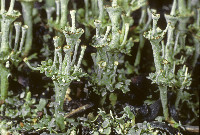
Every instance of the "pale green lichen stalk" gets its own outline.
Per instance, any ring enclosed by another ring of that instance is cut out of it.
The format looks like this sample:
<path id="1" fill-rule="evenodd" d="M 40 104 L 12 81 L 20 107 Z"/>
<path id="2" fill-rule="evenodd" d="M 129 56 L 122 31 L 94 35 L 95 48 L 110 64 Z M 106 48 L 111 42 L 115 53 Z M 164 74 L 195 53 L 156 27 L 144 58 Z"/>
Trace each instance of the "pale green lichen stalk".
<path id="1" fill-rule="evenodd" d="M 1 0 L 1 18 L 2 16 L 1 23 L 1 29 L 2 35 L 1 44 L 1 48 L 0 52 L 4 52 L 6 56 L 10 51 L 11 49 L 9 47 L 9 35 L 10 29 L 12 22 L 14 22 L 21 14 L 17 11 L 13 10 L 13 5 L 15 1 L 16 0 L 12 0 L 8 11 L 5 10 L 5 0 Z"/>
<path id="2" fill-rule="evenodd" d="M 68 8 L 68 6 L 69 0 L 60 0 L 61 8 L 61 13 L 60 24 L 61 28 L 64 28 L 66 26 L 67 22 Z"/>
<path id="3" fill-rule="evenodd" d="M 10 5 L 8 11 L 5 8 L 5 0 L 1 0 L 1 13 L 0 11 L 1 17 L 1 34 L 0 57 L 0 62 L 1 90 L 1 100 L 5 100 L 7 98 L 9 86 L 9 77 L 11 74 L 11 68 L 14 66 L 16 66 L 16 68 L 21 60 L 21 55 L 20 57 L 23 48 L 25 37 L 26 39 L 25 35 L 28 28 L 27 26 L 24 26 L 21 28 L 21 23 L 19 22 L 14 23 L 15 31 L 15 38 L 14 47 L 12 44 L 12 39 L 13 37 L 12 32 L 13 22 L 21 15 L 19 12 L 14 10 L 14 8 L 15 0 L 12 0 L 10 1 Z M 20 41 L 19 41 L 20 35 L 22 35 L 22 36 L 21 41 Z M 18 46 L 19 42 L 20 42 L 20 47 L 18 49 Z M 21 34 L 21 30 L 22 28 L 22 34 Z"/>
<path id="4" fill-rule="evenodd" d="M 152 9 L 151 9 L 146 5 L 141 8 L 142 12 L 141 10 L 142 14 L 141 17 L 139 21 L 139 26 L 138 26 L 141 30 L 139 32 L 139 46 L 137 52 L 137 53 L 134 64 L 135 69 L 134 72 L 138 74 L 139 73 L 138 69 L 139 71 L 139 67 L 141 60 L 141 54 L 144 47 L 145 41 L 145 37 L 144 39 L 143 33 L 149 29 L 150 28 L 150 24 L 152 20 L 152 13 L 150 12 L 156 12 L 156 10 Z M 148 15 L 148 19 L 146 21 L 146 14 Z"/>
<path id="5" fill-rule="evenodd" d="M 175 26 L 178 19 L 178 18 L 175 13 L 176 8 L 176 0 L 174 0 L 173 6 L 170 15 L 165 15 L 166 21 L 168 23 L 167 28 L 163 31 L 159 29 L 161 28 L 157 28 L 157 22 L 159 18 L 159 15 L 157 14 L 152 13 L 153 23 L 153 30 L 151 30 L 147 33 L 145 32 L 144 34 L 145 38 L 149 39 L 152 46 L 153 53 L 154 57 L 154 61 L 156 69 L 156 72 L 149 75 L 149 79 L 151 79 L 154 83 L 158 84 L 158 85 L 160 92 L 160 96 L 163 109 L 163 113 L 165 118 L 165 120 L 169 120 L 169 115 L 167 99 L 167 94 L 170 88 L 176 91 L 177 97 L 175 105 L 176 109 L 178 109 L 179 101 L 180 103 L 182 93 L 184 88 L 187 88 L 191 83 L 191 78 L 189 72 L 188 74 L 188 69 L 185 65 L 181 68 L 180 68 L 176 74 L 175 69 L 179 64 L 179 66 L 183 64 L 184 60 L 182 55 L 181 59 L 176 59 L 175 56 L 176 55 L 180 53 L 180 48 L 183 48 L 182 47 L 179 43 L 178 45 L 179 35 L 179 31 L 176 35 L 175 30 Z M 161 44 L 160 45 L 160 41 L 164 38 L 164 35 L 167 31 L 167 41 L 165 45 L 163 40 Z"/>
<path id="6" fill-rule="evenodd" d="M 144 33 L 145 39 L 146 37 L 149 41 L 150 40 L 152 47 L 154 59 L 155 67 L 156 67 L 156 71 L 157 73 L 161 72 L 161 60 L 159 54 L 160 56 L 160 46 L 159 44 L 164 37 L 164 36 L 167 31 L 168 27 L 163 31 L 158 27 L 157 26 L 157 22 L 160 17 L 160 15 L 158 14 L 152 13 L 153 25 L 153 30 L 151 30 L 147 32 Z M 168 24 L 167 26 L 169 26 Z"/>
<path id="7" fill-rule="evenodd" d="M 26 57 L 24 60 L 30 68 L 34 70 L 38 70 L 42 73 L 44 72 L 47 77 L 51 77 L 53 81 L 55 89 L 55 113 L 56 123 L 59 128 L 59 129 L 63 131 L 65 129 L 63 108 L 64 100 L 66 92 L 67 89 L 73 80 L 79 80 L 79 78 L 85 75 L 80 67 L 86 47 L 87 46 L 81 46 L 81 52 L 76 65 L 78 47 L 80 43 L 80 36 L 84 33 L 83 29 L 76 29 L 75 24 L 75 11 L 73 10 L 71 11 L 72 27 L 66 27 L 63 31 L 64 36 L 65 35 L 66 39 L 67 45 L 66 45 L 62 47 L 59 43 L 60 38 L 56 36 L 53 40 L 54 40 L 55 51 L 54 52 L 54 60 L 48 60 L 48 62 L 44 61 L 41 63 L 42 65 L 38 67 L 32 67 Z M 64 59 L 62 56 L 63 51 L 64 53 Z M 71 55 L 74 54 L 73 56 Z"/>
<path id="8" fill-rule="evenodd" d="M 160 41 L 163 39 L 166 32 L 168 28 L 168 27 L 163 31 L 158 27 L 157 26 L 157 22 L 160 17 L 160 15 L 158 14 L 152 13 L 153 25 L 153 30 L 151 30 L 147 33 L 145 32 L 144 34 L 145 38 L 149 39 L 152 46 L 153 53 L 155 66 L 156 68 L 156 74 L 159 75 L 162 71 L 161 60 L 162 62 L 160 55 Z M 163 113 L 166 120 L 170 119 L 169 118 L 169 113 L 167 105 L 167 86 L 163 85 L 164 84 L 159 84 L 160 96 L 163 109 Z"/>
<path id="9" fill-rule="evenodd" d="M 178 9 L 177 11 L 179 12 L 178 19 L 179 24 L 178 25 L 178 29 L 180 32 L 179 42 L 182 47 L 185 47 L 185 43 L 187 34 L 186 35 L 187 31 L 187 24 L 189 20 L 189 19 L 192 15 L 191 9 L 190 11 L 186 5 L 186 1 L 184 0 L 178 0 Z M 188 1 L 188 3 L 191 3 L 191 1 Z"/>
<path id="10" fill-rule="evenodd" d="M 21 2 L 23 15 L 24 23 L 26 25 L 30 28 L 28 29 L 26 37 L 27 37 L 25 41 L 25 49 L 23 53 L 25 53 L 22 55 L 27 56 L 28 56 L 28 55 L 30 52 L 32 48 L 33 36 L 33 18 L 32 13 L 33 15 L 33 10 L 34 2 L 38 0 L 18 0 Z"/>
<path id="11" fill-rule="evenodd" d="M 189 25 L 189 30 L 192 34 L 195 46 L 195 47 L 192 63 L 192 67 L 194 68 L 197 62 L 198 58 L 200 54 L 200 8 L 198 8 L 196 12 L 196 21 L 194 22 L 197 22 L 191 25 Z"/>
<path id="12" fill-rule="evenodd" d="M 111 94 L 117 89 L 121 89 L 123 93 L 125 93 L 130 90 L 129 89 L 128 87 L 131 81 L 124 76 L 126 75 L 122 73 L 118 73 L 118 68 L 117 68 L 120 63 L 119 62 L 121 59 L 123 62 L 123 57 L 120 57 L 124 54 L 129 54 L 130 50 L 133 45 L 132 38 L 129 38 L 128 36 L 130 24 L 127 21 L 127 16 L 125 15 L 121 16 L 121 12 L 123 11 L 122 7 L 118 5 L 117 1 L 116 0 L 112 2 L 112 6 L 106 6 L 105 9 L 108 13 L 109 17 L 111 21 L 111 26 L 109 25 L 106 27 L 105 34 L 101 34 L 103 33 L 102 23 L 101 20 L 96 20 L 94 21 L 94 25 L 96 28 L 96 35 L 93 36 L 92 42 L 92 46 L 96 48 L 97 52 L 91 54 L 94 64 L 94 73 L 93 73 L 91 82 L 95 85 L 94 89 L 95 93 L 102 96 L 103 97 L 100 102 L 100 105 L 103 105 L 108 94 L 111 100 L 113 95 L 113 99 L 117 99 L 115 94 Z M 124 27 L 120 28 L 120 26 L 122 23 Z M 124 18 L 120 22 L 121 17 Z M 122 32 L 119 31 L 121 30 Z"/>
<path id="13" fill-rule="evenodd" d="M 49 6 L 53 4 L 48 5 L 48 1 L 44 1 L 46 2 L 48 6 L 46 10 L 47 13 L 48 25 L 52 28 L 58 32 L 61 32 L 62 34 L 62 28 L 63 30 L 66 25 L 67 27 L 67 20 L 68 10 L 68 6 L 69 0 L 55 0 L 55 6 L 57 7 L 51 7 Z M 54 11 L 55 11 L 56 8 L 56 18 L 54 21 L 52 17 Z"/>

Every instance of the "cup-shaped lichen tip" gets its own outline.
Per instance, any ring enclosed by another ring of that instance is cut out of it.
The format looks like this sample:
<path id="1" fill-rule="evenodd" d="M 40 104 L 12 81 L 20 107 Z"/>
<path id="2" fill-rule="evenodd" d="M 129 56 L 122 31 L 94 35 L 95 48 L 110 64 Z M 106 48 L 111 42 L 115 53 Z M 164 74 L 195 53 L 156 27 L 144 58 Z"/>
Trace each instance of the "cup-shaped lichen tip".
<path id="1" fill-rule="evenodd" d="M 25 62 L 29 61 L 28 60 L 28 58 L 26 57 L 22 60 Z"/>
<path id="2" fill-rule="evenodd" d="M 117 61 L 115 61 L 114 64 L 116 66 L 120 63 Z"/>

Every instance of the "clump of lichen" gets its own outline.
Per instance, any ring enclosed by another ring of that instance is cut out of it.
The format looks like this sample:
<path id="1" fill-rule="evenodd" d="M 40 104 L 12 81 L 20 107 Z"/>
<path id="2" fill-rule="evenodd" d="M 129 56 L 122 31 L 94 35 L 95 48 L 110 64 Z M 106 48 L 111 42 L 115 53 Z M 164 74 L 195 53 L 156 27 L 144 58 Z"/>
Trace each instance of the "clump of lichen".
<path id="1" fill-rule="evenodd" d="M 0 130 L 1 134 L 25 134 L 36 133 L 44 135 L 49 134 L 92 134 L 96 135 L 103 134 L 180 134 L 183 128 L 181 119 L 177 117 L 190 120 L 183 124 L 190 124 L 197 120 L 199 116 L 199 97 L 196 90 L 191 91 L 191 86 L 194 76 L 194 69 L 199 57 L 200 18 L 199 1 L 195 1 L 185 0 L 174 0 L 172 5 L 170 14 L 165 14 L 166 23 L 166 27 L 163 31 L 159 26 L 159 22 L 161 15 L 154 9 L 150 7 L 147 0 L 116 0 L 110 1 L 96 0 L 72 1 L 66 0 L 19 0 L 22 6 L 22 11 L 23 19 L 20 18 L 21 12 L 14 10 L 15 4 L 15 0 L 1 0 L 1 4 L 0 19 L 1 23 L 0 42 L 0 97 Z M 154 66 L 148 67 L 150 72 L 148 78 L 159 90 L 159 99 L 152 96 L 157 94 L 156 88 L 149 86 L 145 89 L 148 96 L 154 98 L 144 101 L 152 105 L 149 106 L 145 105 L 141 107 L 131 101 L 127 104 L 133 104 L 133 109 L 123 101 L 119 100 L 131 97 L 129 100 L 136 98 L 134 94 L 135 90 L 132 85 L 136 82 L 136 88 L 141 89 L 137 80 L 131 80 L 133 75 L 144 75 L 140 70 L 149 63 L 154 63 Z M 41 95 L 35 94 L 38 89 L 30 90 L 31 85 L 27 82 L 18 78 L 17 73 L 19 72 L 27 75 L 38 72 L 42 73 L 41 78 L 49 82 L 43 86 L 44 90 Z M 153 117 L 154 121 L 143 121 L 138 123 L 137 119 L 140 115 L 144 116 L 153 115 L 154 106 L 158 112 Z M 13 92 L 10 87 L 13 82 L 22 84 L 24 87 L 17 88 L 17 92 Z M 153 56 L 153 62 L 149 61 L 151 50 L 143 50 L 148 45 L 149 41 L 152 48 Z M 36 43 L 41 43 L 43 48 L 35 54 L 30 54 L 38 44 Z M 38 33 L 34 34 L 34 28 L 39 25 L 45 29 L 44 31 L 40 29 Z M 140 9 L 141 15 L 139 20 L 133 17 Z M 180 114 L 186 105 L 188 114 Z M 44 34 L 39 39 L 35 39 L 34 35 L 39 35 Z M 163 115 L 158 113 L 161 105 Z M 54 93 L 47 97 L 45 93 Z M 139 112 L 145 107 L 144 113 Z M 144 60 L 146 65 L 141 65 Z M 16 22 L 17 19 L 24 22 Z M 156 100 L 157 105 L 152 104 Z M 6 6 L 9 5 L 8 11 Z M 71 18 L 67 18 L 70 14 Z M 169 122 L 172 126 L 168 125 Z"/>

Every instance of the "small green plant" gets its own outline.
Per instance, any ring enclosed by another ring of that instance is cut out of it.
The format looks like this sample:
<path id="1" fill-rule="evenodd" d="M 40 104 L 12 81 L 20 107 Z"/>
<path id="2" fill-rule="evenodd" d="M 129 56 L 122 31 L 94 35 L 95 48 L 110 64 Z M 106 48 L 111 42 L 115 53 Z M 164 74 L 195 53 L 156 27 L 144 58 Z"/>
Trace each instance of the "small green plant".
<path id="1" fill-rule="evenodd" d="M 177 21 L 177 18 L 175 13 L 176 9 L 176 0 L 174 0 L 173 6 L 170 15 L 165 15 L 166 20 L 168 24 L 167 23 L 167 28 L 163 31 L 158 27 L 157 26 L 157 22 L 160 17 L 160 15 L 158 14 L 152 13 L 153 23 L 153 29 L 143 35 L 148 39 L 149 39 L 152 46 L 154 58 L 155 68 L 156 66 L 156 72 L 149 75 L 149 79 L 151 79 L 154 83 L 158 84 L 158 85 L 160 92 L 160 96 L 162 104 L 164 117 L 165 117 L 165 120 L 169 120 L 169 115 L 167 99 L 167 94 L 169 90 L 169 87 L 172 87 L 172 90 L 176 89 L 177 97 L 175 105 L 176 109 L 178 109 L 179 102 L 181 98 L 184 87 L 185 88 L 191 85 L 191 76 L 188 72 L 188 68 L 185 65 L 180 68 L 176 75 L 175 69 L 177 65 L 181 65 L 185 62 L 184 61 L 183 59 L 179 60 L 175 58 L 175 54 L 176 56 L 180 52 L 181 46 L 178 42 L 179 35 L 176 35 L 176 42 L 174 39 L 174 33 L 175 25 Z M 166 45 L 164 45 L 164 41 L 162 41 L 162 48 L 160 47 L 160 43 L 161 41 L 164 37 L 165 33 L 167 33 L 167 41 Z"/>
<path id="2" fill-rule="evenodd" d="M 100 109 L 99 109 L 97 117 L 93 120 L 91 121 L 84 121 L 83 119 L 83 126 L 92 129 L 89 133 L 94 135 L 107 134 L 105 135 L 114 134 L 138 134 L 142 135 L 149 134 L 165 134 L 168 132 L 164 130 L 162 131 L 157 128 L 151 123 L 145 121 L 142 123 L 135 123 L 135 116 L 131 110 L 129 106 L 125 106 L 127 107 L 124 107 L 123 111 L 120 112 L 120 116 L 118 115 L 116 115 L 111 111 L 108 113 Z"/>
<path id="3" fill-rule="evenodd" d="M 111 1 L 97 0 L 86 0 L 82 1 L 72 0 L 17 0 L 16 8 L 21 2 L 23 18 L 20 18 L 20 12 L 14 10 L 15 0 L 1 0 L 0 21 L 1 21 L 0 46 L 0 134 L 39 134 L 43 135 L 52 134 L 72 135 L 77 134 L 91 134 L 95 135 L 108 134 L 179 134 L 188 127 L 182 124 L 183 121 L 188 125 L 195 124 L 199 118 L 199 97 L 198 92 L 199 84 L 195 84 L 199 76 L 196 75 L 195 65 L 198 65 L 200 36 L 200 16 L 199 1 L 174 0 L 170 14 L 164 14 L 167 25 L 164 31 L 160 29 L 158 23 L 160 16 L 155 9 L 150 9 L 147 0 L 115 0 Z M 148 83 L 149 81 L 145 78 L 147 71 L 142 72 L 143 68 L 151 72 L 147 78 L 153 83 L 157 85 L 159 90 L 160 99 L 157 98 L 158 93 L 153 92 L 156 88 Z M 44 74 L 41 77 L 43 81 L 35 83 L 35 77 L 33 74 L 37 71 Z M 146 65 L 154 64 L 149 59 L 152 50 L 147 47 L 152 47 L 155 69 Z M 33 45 L 38 47 L 35 54 L 29 57 Z M 35 65 L 29 60 L 35 56 Z M 162 105 L 163 116 L 158 116 L 160 111 Z M 22 19 L 24 22 L 15 22 L 16 19 Z M 34 37 L 33 28 L 38 28 Z M 134 18 L 134 14 L 142 16 L 139 18 Z M 71 20 L 67 17 L 71 14 Z M 37 64 L 42 58 L 41 64 Z M 86 55 L 86 45 L 88 46 Z M 44 46 L 41 49 L 39 45 Z M 12 76 L 12 82 L 9 80 Z M 44 18 L 46 10 L 46 18 Z M 151 42 L 146 42 L 146 39 Z M 145 55 L 140 55 L 144 52 Z"/>
<path id="4" fill-rule="evenodd" d="M 27 58 L 24 59 L 24 60 L 30 68 L 34 70 L 38 70 L 42 73 L 45 73 L 46 77 L 51 77 L 53 81 L 55 90 L 55 112 L 56 122 L 58 126 L 62 131 L 65 129 L 63 108 L 64 100 L 66 93 L 66 91 L 70 84 L 73 80 L 79 80 L 79 78 L 84 76 L 85 74 L 80 67 L 86 47 L 87 46 L 81 46 L 81 52 L 77 64 L 76 63 L 77 57 L 77 53 L 80 42 L 80 36 L 84 33 L 83 29 L 76 29 L 75 24 L 75 11 L 73 10 L 71 11 L 70 12 L 72 21 L 72 25 L 71 27 L 67 27 L 62 31 L 65 36 L 67 44 L 62 48 L 63 47 L 59 45 L 59 37 L 54 37 L 54 47 L 55 45 L 54 57 L 53 62 L 50 58 L 47 62 L 45 61 L 41 62 L 41 66 L 37 67 L 36 68 L 31 66 L 28 62 Z M 64 51 L 65 55 L 63 59 L 62 55 L 62 51 Z"/>
<path id="5" fill-rule="evenodd" d="M 26 38 L 26 33 L 28 28 L 29 27 L 25 25 L 23 26 L 22 27 L 20 22 L 15 22 L 14 24 L 16 36 L 15 34 L 15 41 L 13 46 L 12 41 L 12 34 L 13 22 L 21 15 L 20 12 L 13 9 L 14 7 L 15 0 L 11 0 L 10 6 L 8 10 L 8 12 L 5 8 L 5 0 L 2 0 L 1 3 L 1 37 L 0 56 L 0 63 L 1 89 L 1 100 L 5 100 L 7 98 L 9 86 L 9 78 L 11 75 L 11 70 L 13 67 L 13 66 L 17 67 L 22 60 L 21 55 L 22 55 L 24 42 Z M 20 41 L 20 35 L 22 36 Z"/>
<path id="6" fill-rule="evenodd" d="M 122 53 L 126 54 L 130 54 L 130 50 L 133 45 L 132 37 L 128 39 L 129 23 L 125 23 L 128 20 L 124 19 L 129 17 L 125 15 L 122 16 L 123 19 L 122 24 L 123 25 L 122 29 L 122 33 L 118 32 L 120 31 L 120 25 L 119 20 L 122 9 L 123 8 L 118 5 L 117 6 L 117 1 L 113 1 L 112 6 L 106 7 L 106 11 L 108 12 L 109 17 L 111 21 L 111 26 L 107 26 L 107 28 L 105 34 L 106 35 L 102 35 L 102 28 L 101 30 L 102 22 L 99 20 L 95 20 L 94 24 L 96 28 L 96 35 L 93 37 L 92 42 L 92 46 L 96 48 L 97 52 L 91 54 L 94 64 L 94 72 L 92 77 L 93 79 L 91 80 L 92 84 L 98 86 L 95 88 L 94 86 L 94 91 L 99 95 L 103 96 L 101 103 L 103 103 L 106 98 L 108 94 L 108 92 L 113 93 L 115 89 L 120 89 L 125 93 L 130 90 L 129 89 L 128 87 L 130 83 L 130 80 L 126 78 L 124 74 L 122 73 L 118 73 L 117 68 L 118 64 L 122 64 L 118 62 L 124 59 L 121 55 Z"/>

